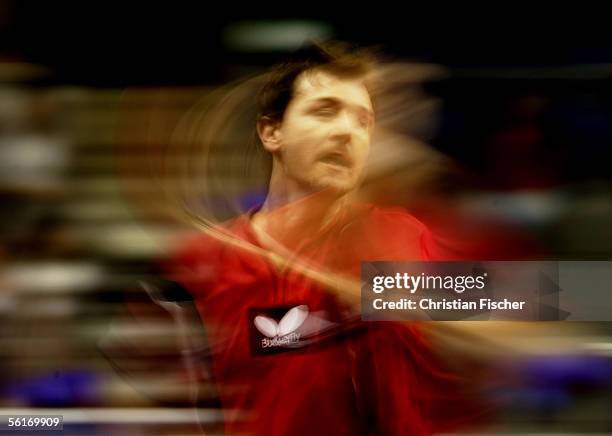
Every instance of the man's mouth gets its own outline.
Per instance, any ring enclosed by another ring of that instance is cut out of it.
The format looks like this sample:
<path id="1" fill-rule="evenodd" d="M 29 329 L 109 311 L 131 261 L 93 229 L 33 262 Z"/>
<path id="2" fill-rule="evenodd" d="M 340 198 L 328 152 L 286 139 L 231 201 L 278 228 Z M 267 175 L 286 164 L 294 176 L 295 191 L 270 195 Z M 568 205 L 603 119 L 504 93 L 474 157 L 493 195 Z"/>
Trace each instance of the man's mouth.
<path id="1" fill-rule="evenodd" d="M 337 166 L 348 168 L 352 167 L 352 161 L 349 157 L 341 153 L 335 152 L 326 155 L 322 157 L 321 162 Z"/>

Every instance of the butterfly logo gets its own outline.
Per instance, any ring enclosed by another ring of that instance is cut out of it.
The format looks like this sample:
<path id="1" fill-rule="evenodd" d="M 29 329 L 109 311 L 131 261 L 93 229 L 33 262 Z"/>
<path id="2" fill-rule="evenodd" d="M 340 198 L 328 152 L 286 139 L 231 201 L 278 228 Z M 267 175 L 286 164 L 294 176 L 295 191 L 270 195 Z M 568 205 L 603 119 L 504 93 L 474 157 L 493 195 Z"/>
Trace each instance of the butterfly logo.
<path id="1" fill-rule="evenodd" d="M 254 325 L 261 333 L 269 338 L 275 338 L 287 335 L 298 329 L 304 322 L 308 316 L 309 310 L 307 305 L 300 305 L 290 309 L 281 319 L 278 323 L 273 319 L 262 315 L 255 316 L 254 321 Z"/>

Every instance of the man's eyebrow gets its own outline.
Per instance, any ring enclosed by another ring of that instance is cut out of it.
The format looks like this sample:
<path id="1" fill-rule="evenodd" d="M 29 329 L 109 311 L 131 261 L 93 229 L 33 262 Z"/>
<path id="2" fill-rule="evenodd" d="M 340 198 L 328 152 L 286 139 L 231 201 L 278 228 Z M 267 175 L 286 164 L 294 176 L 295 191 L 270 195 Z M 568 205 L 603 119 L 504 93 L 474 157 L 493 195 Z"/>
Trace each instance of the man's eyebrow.
<path id="1" fill-rule="evenodd" d="M 318 98 L 313 99 L 308 103 L 311 104 L 331 104 L 338 105 L 342 102 L 338 99 L 333 97 L 320 97 Z"/>

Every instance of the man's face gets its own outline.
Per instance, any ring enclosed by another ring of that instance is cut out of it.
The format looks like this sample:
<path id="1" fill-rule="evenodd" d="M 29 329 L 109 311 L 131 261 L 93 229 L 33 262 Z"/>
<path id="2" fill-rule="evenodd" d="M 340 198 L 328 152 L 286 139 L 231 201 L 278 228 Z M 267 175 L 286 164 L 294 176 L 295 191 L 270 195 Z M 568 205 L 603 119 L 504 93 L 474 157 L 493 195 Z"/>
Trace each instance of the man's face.
<path id="1" fill-rule="evenodd" d="M 331 189 L 342 194 L 354 188 L 358 182 L 368 154 L 371 134 L 374 118 L 371 99 L 362 79 L 346 79 L 321 71 L 307 71 L 297 78 L 294 87 L 294 95 L 285 112 L 283 121 L 279 128 L 279 148 L 277 152 L 286 177 L 291 179 L 307 190 L 317 191 L 325 189 Z"/>

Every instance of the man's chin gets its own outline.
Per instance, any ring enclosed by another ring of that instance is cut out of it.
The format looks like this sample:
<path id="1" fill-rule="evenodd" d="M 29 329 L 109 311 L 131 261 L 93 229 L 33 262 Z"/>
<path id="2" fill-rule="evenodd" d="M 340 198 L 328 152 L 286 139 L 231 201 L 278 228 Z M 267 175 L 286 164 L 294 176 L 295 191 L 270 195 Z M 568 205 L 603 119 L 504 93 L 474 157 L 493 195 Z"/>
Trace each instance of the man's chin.
<path id="1" fill-rule="evenodd" d="M 335 195 L 341 196 L 351 191 L 356 188 L 356 183 L 351 180 L 343 180 L 336 178 L 321 178 L 316 184 L 317 191 L 325 191 Z"/>

